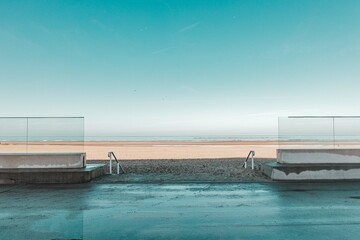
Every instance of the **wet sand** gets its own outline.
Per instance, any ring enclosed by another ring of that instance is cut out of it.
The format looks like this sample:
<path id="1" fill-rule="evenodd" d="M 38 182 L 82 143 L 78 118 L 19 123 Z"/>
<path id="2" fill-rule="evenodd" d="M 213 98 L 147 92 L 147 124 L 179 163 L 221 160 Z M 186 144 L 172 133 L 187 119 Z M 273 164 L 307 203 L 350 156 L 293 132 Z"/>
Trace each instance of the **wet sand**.
<path id="1" fill-rule="evenodd" d="M 117 175 L 109 175 L 93 180 L 93 182 L 100 183 L 141 183 L 148 182 L 152 183 L 157 182 L 266 182 L 271 180 L 260 172 L 256 170 L 259 163 L 273 161 L 276 159 L 261 159 L 257 158 L 255 162 L 255 170 L 243 168 L 244 158 L 235 158 L 223 159 L 203 159 L 161 160 L 121 160 L 120 163 L 126 173 L 124 174 L 120 171 L 121 174 Z M 98 163 L 109 164 L 109 161 L 93 160 L 89 160 L 88 164 Z M 112 172 L 116 174 L 116 162 L 113 160 L 112 167 Z M 109 165 L 106 165 L 105 171 L 109 174 Z"/>

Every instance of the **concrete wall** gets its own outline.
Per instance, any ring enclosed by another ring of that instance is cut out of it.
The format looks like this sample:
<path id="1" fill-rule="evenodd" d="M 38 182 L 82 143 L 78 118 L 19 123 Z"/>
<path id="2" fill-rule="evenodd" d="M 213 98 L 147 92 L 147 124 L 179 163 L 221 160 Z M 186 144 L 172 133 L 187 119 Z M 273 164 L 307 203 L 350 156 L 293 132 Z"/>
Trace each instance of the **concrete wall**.
<path id="1" fill-rule="evenodd" d="M 294 172 L 290 173 L 274 168 L 272 171 L 271 179 L 276 180 L 305 180 L 309 181 L 314 180 L 356 180 L 360 179 L 360 168 L 346 169 L 323 169 L 319 170 L 309 169 L 304 169 L 303 171 L 299 172 Z"/>
<path id="2" fill-rule="evenodd" d="M 360 163 L 360 149 L 277 149 L 277 162 L 285 164 L 328 164 L 328 163 L 332 164 L 337 163 L 341 164 L 352 163 Z"/>
<path id="3" fill-rule="evenodd" d="M 83 168 L 57 168 L 47 169 L 43 168 L 39 169 L 40 168 L 35 169 L 31 168 L 25 169 L 0 169 L 0 184 L 11 184 L 34 183 L 83 183 L 88 182 L 97 177 L 101 176 L 105 174 L 105 164 L 90 164 Z"/>
<path id="4" fill-rule="evenodd" d="M 29 168 L 82 168 L 86 166 L 86 153 L 10 153 L 4 154 L 3 152 L 0 156 L 0 169 L 6 169 Z"/>

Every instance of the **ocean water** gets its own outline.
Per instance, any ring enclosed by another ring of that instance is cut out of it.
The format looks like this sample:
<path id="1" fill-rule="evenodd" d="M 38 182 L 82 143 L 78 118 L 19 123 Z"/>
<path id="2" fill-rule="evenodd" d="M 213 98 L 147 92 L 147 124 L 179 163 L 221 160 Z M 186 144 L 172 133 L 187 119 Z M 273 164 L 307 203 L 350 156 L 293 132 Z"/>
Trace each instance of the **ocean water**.
<path id="1" fill-rule="evenodd" d="M 222 136 L 27 136 L 0 136 L 0 142 L 15 141 L 45 141 L 91 141 L 178 141 L 201 142 L 210 142 L 215 141 L 219 142 L 224 141 L 301 141 L 323 141 L 328 142 L 335 141 L 360 141 L 360 136 L 351 136 L 313 135 L 306 135 L 302 136 L 298 135 L 285 136 L 271 135 L 226 135 Z"/>
<path id="2" fill-rule="evenodd" d="M 193 142 L 200 141 L 266 141 L 264 140 L 271 141 L 276 140 L 278 136 L 272 135 L 261 136 L 255 135 L 238 135 L 236 136 L 0 136 L 0 141 L 55 141 L 195 141 Z"/>
<path id="3" fill-rule="evenodd" d="M 259 141 L 276 141 L 278 136 L 274 135 L 259 136 L 257 135 L 238 135 L 236 136 L 85 136 L 85 141 L 191 141 L 195 142 L 197 141 L 201 142 L 206 141 Z"/>

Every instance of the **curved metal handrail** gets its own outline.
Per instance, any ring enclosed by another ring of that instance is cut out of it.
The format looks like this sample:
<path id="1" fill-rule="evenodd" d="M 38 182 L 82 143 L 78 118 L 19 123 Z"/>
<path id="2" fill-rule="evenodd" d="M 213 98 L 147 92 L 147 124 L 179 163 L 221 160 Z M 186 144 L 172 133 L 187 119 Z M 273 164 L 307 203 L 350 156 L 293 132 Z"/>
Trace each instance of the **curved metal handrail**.
<path id="1" fill-rule="evenodd" d="M 112 155 L 117 163 L 117 174 L 120 174 L 120 168 L 122 172 L 122 173 L 126 173 L 125 172 L 119 161 L 115 155 L 114 152 L 108 152 L 109 162 L 110 160 L 109 167 L 109 173 L 112 174 Z"/>
<path id="2" fill-rule="evenodd" d="M 254 161 L 255 151 L 251 150 L 247 156 L 247 157 L 244 162 L 242 166 L 243 167 L 247 168 L 247 161 L 248 161 L 251 155 L 251 168 L 254 169 Z"/>

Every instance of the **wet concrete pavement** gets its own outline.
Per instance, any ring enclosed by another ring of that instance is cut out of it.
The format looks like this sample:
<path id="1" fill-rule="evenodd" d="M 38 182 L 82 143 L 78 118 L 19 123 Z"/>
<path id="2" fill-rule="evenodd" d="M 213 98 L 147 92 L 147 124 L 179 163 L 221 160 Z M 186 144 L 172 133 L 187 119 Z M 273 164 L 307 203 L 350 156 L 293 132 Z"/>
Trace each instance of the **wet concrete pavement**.
<path id="1" fill-rule="evenodd" d="M 0 239 L 266 239 L 360 239 L 360 182 L 346 182 L 344 183 L 251 183 L 207 184 L 193 183 L 171 184 L 98 184 L 66 185 L 0 186 Z"/>

